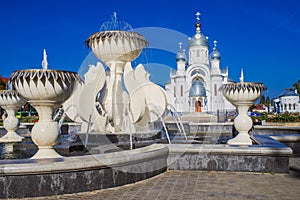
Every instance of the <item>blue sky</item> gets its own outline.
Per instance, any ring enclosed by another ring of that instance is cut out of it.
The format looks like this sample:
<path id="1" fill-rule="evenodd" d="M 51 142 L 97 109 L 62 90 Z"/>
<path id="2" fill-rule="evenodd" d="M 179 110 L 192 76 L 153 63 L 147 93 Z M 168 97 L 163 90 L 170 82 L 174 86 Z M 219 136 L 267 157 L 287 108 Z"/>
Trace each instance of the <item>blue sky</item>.
<path id="1" fill-rule="evenodd" d="M 0 75 L 7 77 L 15 70 L 30 68 L 39 68 L 41 65 L 43 48 L 47 49 L 49 68 L 79 71 L 83 62 L 90 53 L 84 42 L 90 34 L 98 31 L 102 23 L 110 19 L 113 12 L 117 11 L 119 19 L 125 20 L 135 28 L 140 29 L 151 27 L 163 28 L 174 31 L 187 36 L 192 36 L 195 31 L 195 13 L 200 10 L 201 16 L 202 32 L 209 37 L 211 48 L 214 39 L 218 40 L 218 49 L 222 55 L 221 63 L 222 67 L 228 66 L 230 78 L 238 80 L 240 69 L 243 67 L 246 81 L 252 81 L 263 82 L 268 88 L 266 95 L 272 97 L 276 96 L 299 79 L 300 58 L 299 54 L 300 38 L 300 4 L 298 0 L 253 0 L 249 1 L 239 0 L 174 0 L 170 1 L 162 0 L 143 1 L 139 0 L 111 0 L 107 1 L 83 0 L 2 0 L 0 5 Z M 152 49 L 150 39 L 150 50 L 146 50 L 136 62 L 151 63 L 159 63 L 165 66 L 175 67 L 175 58 L 173 54 L 178 48 L 178 43 L 181 37 L 176 37 L 172 34 L 164 35 L 154 31 L 152 36 L 163 44 L 168 46 L 164 51 Z M 151 76 L 162 82 L 169 78 L 159 72 L 160 68 L 156 68 Z M 188 41 L 182 41 L 185 47 Z"/>

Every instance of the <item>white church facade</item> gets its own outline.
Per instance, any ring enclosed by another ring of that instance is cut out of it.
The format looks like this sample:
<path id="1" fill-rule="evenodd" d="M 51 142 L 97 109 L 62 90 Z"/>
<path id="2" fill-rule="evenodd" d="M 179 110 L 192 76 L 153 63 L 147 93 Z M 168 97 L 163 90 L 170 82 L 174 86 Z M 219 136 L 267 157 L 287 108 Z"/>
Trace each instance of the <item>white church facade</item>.
<path id="1" fill-rule="evenodd" d="M 201 26 L 199 18 L 200 13 L 197 13 L 196 32 L 194 36 L 188 40 L 188 58 L 187 58 L 180 42 L 179 47 L 179 51 L 176 57 L 177 70 L 171 69 L 170 72 L 170 80 L 165 85 L 169 100 L 178 113 L 203 112 L 216 113 L 220 110 L 231 110 L 236 108 L 232 104 L 227 101 L 219 89 L 222 84 L 230 82 L 228 75 L 228 68 L 220 69 L 221 54 L 217 51 L 217 41 L 214 41 L 214 46 L 212 52 L 209 54 L 209 43 L 208 38 L 201 31 Z"/>
<path id="2" fill-rule="evenodd" d="M 277 97 L 273 99 L 274 104 L 274 108 L 275 112 L 280 113 L 288 112 L 293 113 L 300 113 L 300 96 L 297 92 L 297 90 L 291 89 L 286 89 L 285 92 L 284 92 Z"/>

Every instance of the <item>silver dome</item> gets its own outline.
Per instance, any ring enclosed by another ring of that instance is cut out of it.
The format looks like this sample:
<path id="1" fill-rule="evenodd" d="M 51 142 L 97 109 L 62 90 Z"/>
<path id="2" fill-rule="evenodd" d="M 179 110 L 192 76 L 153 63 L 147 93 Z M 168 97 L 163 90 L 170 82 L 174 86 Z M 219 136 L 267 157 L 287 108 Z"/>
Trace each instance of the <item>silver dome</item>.
<path id="1" fill-rule="evenodd" d="M 221 59 L 221 55 L 217 50 L 217 41 L 215 40 L 213 41 L 214 45 L 213 51 L 210 55 L 211 60 L 212 59 L 216 59 L 220 60 Z"/>
<path id="2" fill-rule="evenodd" d="M 206 97 L 206 91 L 202 81 L 201 81 L 197 79 L 198 80 L 195 80 L 192 84 L 191 88 L 190 89 L 189 96 L 192 97 Z"/>
<path id="3" fill-rule="evenodd" d="M 208 38 L 201 33 L 196 33 L 193 37 L 189 39 L 188 43 L 189 47 L 202 45 L 205 46 L 209 47 L 209 45 Z"/>
<path id="4" fill-rule="evenodd" d="M 180 61 L 184 61 L 185 63 L 186 59 L 186 56 L 184 52 L 182 51 L 180 52 L 176 55 L 176 62 Z"/>
<path id="5" fill-rule="evenodd" d="M 212 53 L 210 55 L 211 59 L 215 59 L 220 60 L 221 59 L 221 55 L 215 48 Z"/>

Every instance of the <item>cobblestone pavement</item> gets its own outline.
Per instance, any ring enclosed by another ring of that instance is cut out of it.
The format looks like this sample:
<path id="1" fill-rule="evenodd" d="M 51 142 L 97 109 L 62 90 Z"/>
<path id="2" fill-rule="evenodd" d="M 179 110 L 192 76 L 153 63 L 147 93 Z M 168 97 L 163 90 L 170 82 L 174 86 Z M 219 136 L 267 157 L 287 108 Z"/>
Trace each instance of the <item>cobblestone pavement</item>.
<path id="1" fill-rule="evenodd" d="M 245 172 L 215 172 L 193 171 L 183 171 L 171 170 L 162 174 L 140 182 L 119 187 L 88 192 L 74 194 L 37 198 L 29 198 L 36 200 L 46 199 L 50 200 L 59 199 L 76 200 L 80 199 L 111 200 L 153 200 L 157 199 L 164 200 L 177 200 L 220 199 L 269 199 L 273 200 L 292 199 L 300 199 L 300 171 L 292 171 L 288 174 L 253 173 Z M 291 160 L 292 165 L 299 164 L 299 158 Z"/>

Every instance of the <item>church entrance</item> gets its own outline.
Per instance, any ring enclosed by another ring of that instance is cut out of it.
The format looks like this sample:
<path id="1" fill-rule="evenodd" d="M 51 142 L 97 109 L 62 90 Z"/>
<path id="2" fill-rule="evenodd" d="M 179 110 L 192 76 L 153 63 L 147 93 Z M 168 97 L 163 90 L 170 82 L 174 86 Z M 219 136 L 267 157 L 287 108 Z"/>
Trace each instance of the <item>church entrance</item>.
<path id="1" fill-rule="evenodd" d="M 195 112 L 202 112 L 202 104 L 200 100 L 197 100 L 195 103 Z"/>

